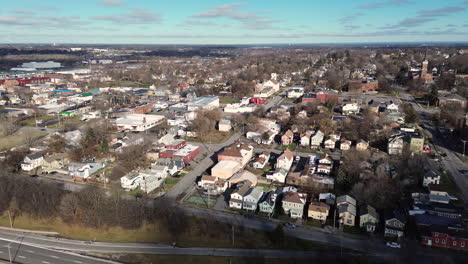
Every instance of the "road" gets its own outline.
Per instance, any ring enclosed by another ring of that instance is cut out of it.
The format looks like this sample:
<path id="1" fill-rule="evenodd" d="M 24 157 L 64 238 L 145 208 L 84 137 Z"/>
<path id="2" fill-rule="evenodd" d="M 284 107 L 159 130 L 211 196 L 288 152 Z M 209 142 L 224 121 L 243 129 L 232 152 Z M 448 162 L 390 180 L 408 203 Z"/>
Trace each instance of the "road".
<path id="1" fill-rule="evenodd" d="M 173 199 L 177 199 L 181 198 L 190 191 L 191 188 L 193 188 L 197 177 L 201 175 L 210 167 L 214 165 L 215 159 L 214 155 L 220 151 L 221 149 L 234 143 L 241 137 L 241 133 L 238 132 L 233 135 L 226 141 L 222 143 L 218 144 L 203 145 L 203 147 L 207 148 L 207 156 L 200 162 L 194 166 L 192 166 L 193 170 L 183 177 L 165 196 Z"/>
<path id="2" fill-rule="evenodd" d="M 0 259 L 7 261 L 11 260 L 13 263 L 36 264 L 101 264 L 116 263 L 116 262 L 84 256 L 71 252 L 60 251 L 48 248 L 41 245 L 26 244 L 19 242 L 21 238 L 17 236 L 15 240 L 4 240 L 2 235 L 0 238 Z"/>
<path id="3" fill-rule="evenodd" d="M 432 136 L 433 145 L 437 153 L 446 153 L 447 157 L 441 157 L 441 162 L 446 171 L 448 171 L 452 176 L 455 182 L 459 188 L 463 196 L 465 203 L 468 203 L 468 177 L 458 171 L 461 170 L 468 169 L 468 165 L 461 161 L 456 152 L 448 147 L 450 145 L 447 141 L 449 135 L 443 135 L 437 128 L 432 120 L 432 114 L 436 113 L 438 110 L 427 109 L 417 104 L 412 96 L 406 93 L 400 93 L 401 99 L 411 104 L 416 111 L 423 126 L 425 131 L 429 132 Z M 462 145 L 461 141 L 459 145 Z"/>

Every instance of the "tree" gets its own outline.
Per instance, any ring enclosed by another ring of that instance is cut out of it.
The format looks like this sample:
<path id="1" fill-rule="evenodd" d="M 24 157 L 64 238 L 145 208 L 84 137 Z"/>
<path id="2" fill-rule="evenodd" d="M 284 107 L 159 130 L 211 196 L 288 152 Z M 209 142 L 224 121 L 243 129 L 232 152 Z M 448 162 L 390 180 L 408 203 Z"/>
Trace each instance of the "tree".
<path id="1" fill-rule="evenodd" d="M 405 123 L 417 123 L 418 121 L 418 117 L 416 112 L 411 104 L 405 103 L 403 104 L 402 105 L 403 111 L 405 115 Z"/>

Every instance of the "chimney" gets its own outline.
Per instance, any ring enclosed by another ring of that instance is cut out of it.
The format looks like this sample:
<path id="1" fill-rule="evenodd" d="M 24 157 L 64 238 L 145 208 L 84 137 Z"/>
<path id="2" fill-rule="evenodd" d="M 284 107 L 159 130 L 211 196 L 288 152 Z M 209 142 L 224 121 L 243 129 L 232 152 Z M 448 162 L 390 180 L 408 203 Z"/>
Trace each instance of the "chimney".
<path id="1" fill-rule="evenodd" d="M 146 117 L 143 117 L 143 123 L 146 124 Z"/>

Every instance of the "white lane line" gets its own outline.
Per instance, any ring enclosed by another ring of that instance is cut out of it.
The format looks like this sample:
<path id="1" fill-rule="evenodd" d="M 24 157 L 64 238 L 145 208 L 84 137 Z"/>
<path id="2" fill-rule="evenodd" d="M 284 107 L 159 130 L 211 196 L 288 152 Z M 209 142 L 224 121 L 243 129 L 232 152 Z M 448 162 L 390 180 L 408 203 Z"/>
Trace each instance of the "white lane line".
<path id="1" fill-rule="evenodd" d="M 58 259 L 59 257 L 58 256 L 50 255 L 50 257 Z"/>
<path id="2" fill-rule="evenodd" d="M 0 251 L 0 254 L 3 254 L 5 252 Z"/>
<path id="3" fill-rule="evenodd" d="M 31 253 L 36 253 L 34 251 L 30 250 L 26 250 L 26 252 Z"/>
<path id="4" fill-rule="evenodd" d="M 19 255 L 18 257 L 21 258 L 25 259 L 27 257 Z"/>
<path id="5" fill-rule="evenodd" d="M 76 263 L 82 263 L 84 262 L 78 261 L 73 261 Z"/>
<path id="6" fill-rule="evenodd" d="M 45 264 L 50 264 L 50 262 L 44 261 L 41 262 Z"/>

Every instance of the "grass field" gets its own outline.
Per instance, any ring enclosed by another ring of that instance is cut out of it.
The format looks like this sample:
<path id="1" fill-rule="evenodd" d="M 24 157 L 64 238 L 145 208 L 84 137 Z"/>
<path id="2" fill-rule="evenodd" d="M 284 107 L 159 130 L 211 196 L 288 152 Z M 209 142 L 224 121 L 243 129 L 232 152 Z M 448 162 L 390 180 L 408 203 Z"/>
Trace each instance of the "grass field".
<path id="1" fill-rule="evenodd" d="M 231 104 L 236 102 L 237 100 L 233 98 L 227 97 L 221 97 L 220 100 L 220 104 Z"/>
<path id="2" fill-rule="evenodd" d="M 13 134 L 9 136 L 3 137 L 0 138 L 0 150 L 4 150 L 8 149 L 31 142 L 40 138 L 47 135 L 48 134 L 47 132 L 34 130 L 35 129 L 23 128 L 25 129 L 21 129 Z"/>
<path id="3" fill-rule="evenodd" d="M 48 115 L 44 115 L 42 116 L 41 116 L 34 118 L 21 121 L 20 124 L 22 126 L 36 126 L 36 120 L 40 120 L 44 121 L 47 120 L 55 118 L 53 117 L 55 116 Z"/>
<path id="4" fill-rule="evenodd" d="M 185 203 L 194 205 L 199 207 L 206 208 L 208 207 L 211 208 L 215 205 L 217 197 L 213 196 L 209 197 L 209 199 L 208 200 L 208 196 L 200 196 L 196 191 L 195 194 L 191 195 L 188 199 L 185 200 Z"/>

